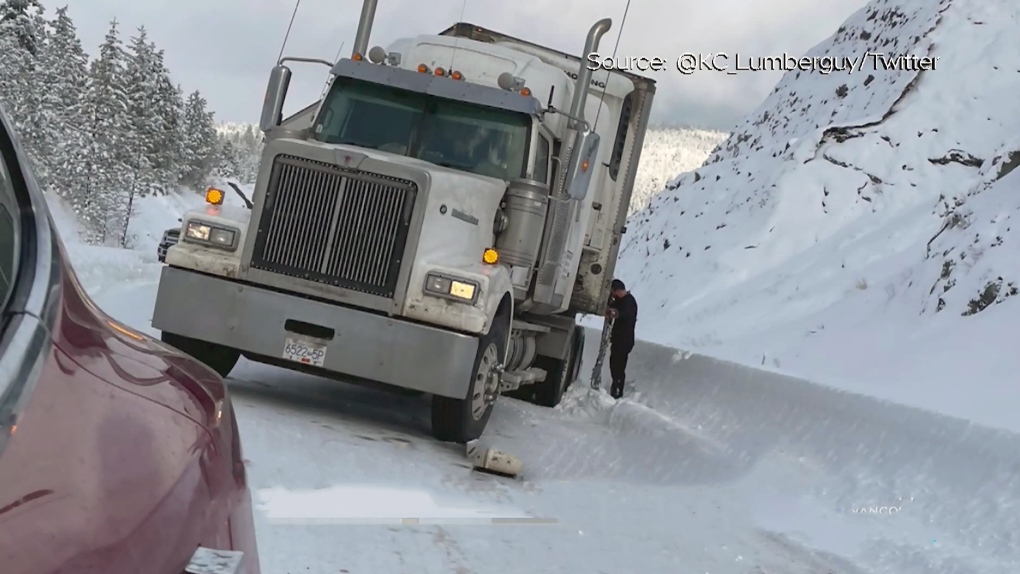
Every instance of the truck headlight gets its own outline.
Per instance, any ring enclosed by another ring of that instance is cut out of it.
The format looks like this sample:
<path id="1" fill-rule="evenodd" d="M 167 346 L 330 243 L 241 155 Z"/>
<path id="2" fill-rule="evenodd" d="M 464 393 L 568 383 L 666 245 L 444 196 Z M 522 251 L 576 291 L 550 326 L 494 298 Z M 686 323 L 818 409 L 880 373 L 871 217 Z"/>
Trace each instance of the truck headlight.
<path id="1" fill-rule="evenodd" d="M 184 241 L 193 243 L 197 243 L 230 251 L 234 251 L 237 246 L 237 238 L 240 230 L 219 226 L 209 223 L 201 221 L 188 221 L 185 227 Z"/>
<path id="2" fill-rule="evenodd" d="M 429 273 L 426 277 L 424 287 L 424 291 L 431 295 L 467 303 L 474 303 L 477 299 L 480 286 L 477 282 L 438 273 Z"/>

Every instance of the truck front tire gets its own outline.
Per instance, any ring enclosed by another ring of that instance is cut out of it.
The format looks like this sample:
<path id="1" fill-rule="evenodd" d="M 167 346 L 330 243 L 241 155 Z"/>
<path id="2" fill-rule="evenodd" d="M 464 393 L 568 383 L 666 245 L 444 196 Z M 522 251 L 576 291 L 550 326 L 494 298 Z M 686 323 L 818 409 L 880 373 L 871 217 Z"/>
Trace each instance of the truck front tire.
<path id="1" fill-rule="evenodd" d="M 162 331 L 160 337 L 163 342 L 191 356 L 212 369 L 222 378 L 226 378 L 233 369 L 240 358 L 240 351 L 228 347 Z"/>
<path id="2" fill-rule="evenodd" d="M 502 364 L 505 356 L 509 325 L 507 320 L 501 317 L 494 322 L 488 333 L 480 339 L 467 396 L 463 399 L 456 399 L 437 395 L 433 395 L 431 419 L 433 436 L 438 440 L 446 442 L 465 443 L 480 437 L 484 430 L 492 413 L 494 400 L 487 400 L 486 395 L 497 396 L 499 380 L 495 367 Z"/>

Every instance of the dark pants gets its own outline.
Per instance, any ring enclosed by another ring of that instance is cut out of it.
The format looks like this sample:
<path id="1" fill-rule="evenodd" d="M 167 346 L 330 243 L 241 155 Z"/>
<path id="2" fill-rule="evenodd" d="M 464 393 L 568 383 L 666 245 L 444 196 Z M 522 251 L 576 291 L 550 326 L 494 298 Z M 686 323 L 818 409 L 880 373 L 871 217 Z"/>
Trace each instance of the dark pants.
<path id="1" fill-rule="evenodd" d="M 618 399 L 622 397 L 624 389 L 626 376 L 626 371 L 629 355 L 634 345 L 625 345 L 613 344 L 610 353 L 609 364 L 612 381 L 610 392 L 612 397 Z"/>

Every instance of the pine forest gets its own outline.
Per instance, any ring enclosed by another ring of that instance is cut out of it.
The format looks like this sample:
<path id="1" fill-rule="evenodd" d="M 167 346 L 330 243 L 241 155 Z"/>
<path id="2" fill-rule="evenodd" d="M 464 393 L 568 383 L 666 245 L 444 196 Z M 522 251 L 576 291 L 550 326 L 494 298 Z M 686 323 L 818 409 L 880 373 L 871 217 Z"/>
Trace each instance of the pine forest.
<path id="1" fill-rule="evenodd" d="M 85 50 L 66 7 L 56 9 L 51 16 L 39 0 L 3 0 L 0 4 L 0 50 L 5 56 L 0 62 L 0 103 L 13 123 L 30 158 L 40 185 L 49 193 L 58 194 L 71 206 L 88 232 L 88 243 L 127 246 L 132 205 L 138 197 L 168 193 L 180 188 L 201 189 L 213 178 L 221 177 L 253 182 L 263 137 L 254 126 L 219 126 L 200 91 L 185 94 L 164 64 L 164 52 L 149 39 L 144 27 L 139 27 L 128 38 L 117 20 L 111 22 L 104 40 L 91 57 Z"/>

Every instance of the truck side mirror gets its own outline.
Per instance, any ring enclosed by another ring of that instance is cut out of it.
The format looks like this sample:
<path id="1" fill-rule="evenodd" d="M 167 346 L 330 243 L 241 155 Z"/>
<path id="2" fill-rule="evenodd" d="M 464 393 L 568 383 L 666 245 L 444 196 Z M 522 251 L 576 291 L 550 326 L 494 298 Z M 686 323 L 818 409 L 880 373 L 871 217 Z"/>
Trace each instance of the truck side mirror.
<path id="1" fill-rule="evenodd" d="M 568 167 L 566 181 L 566 189 L 569 197 L 574 200 L 582 200 L 587 196 L 600 143 L 600 137 L 594 131 L 577 131 L 574 149 Z"/>
<path id="2" fill-rule="evenodd" d="M 282 121 L 282 113 L 292 73 L 290 69 L 282 65 L 277 65 L 272 69 L 268 83 L 260 123 L 260 129 L 264 132 L 280 125 Z"/>

